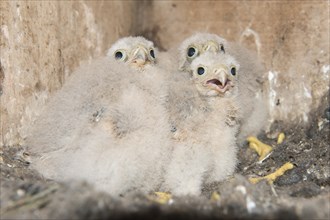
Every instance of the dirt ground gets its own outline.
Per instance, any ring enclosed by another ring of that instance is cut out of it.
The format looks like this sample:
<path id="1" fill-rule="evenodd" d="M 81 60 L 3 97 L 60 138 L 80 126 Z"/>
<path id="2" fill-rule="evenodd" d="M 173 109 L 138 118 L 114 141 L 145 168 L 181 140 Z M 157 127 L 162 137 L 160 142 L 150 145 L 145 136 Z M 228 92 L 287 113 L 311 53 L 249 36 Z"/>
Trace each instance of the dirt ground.
<path id="1" fill-rule="evenodd" d="M 330 219 L 330 163 L 329 156 L 330 134 L 330 117 L 329 96 L 324 96 L 322 105 L 310 114 L 313 119 L 308 126 L 304 126 L 279 122 L 274 123 L 269 134 L 260 134 L 259 139 L 273 147 L 273 153 L 261 163 L 257 163 L 258 155 L 245 144 L 240 148 L 239 155 L 240 163 L 234 176 L 224 183 L 215 183 L 209 186 L 205 186 L 202 197 L 186 197 L 178 198 L 174 197 L 164 204 L 154 201 L 151 195 L 132 194 L 120 199 L 114 199 L 104 193 L 97 192 L 92 186 L 82 182 L 58 183 L 44 179 L 31 169 L 26 159 L 28 156 L 23 147 L 0 147 L 0 181 L 0 219 L 98 219 L 102 218 L 117 219 L 210 219 L 218 218 L 233 219 Z M 287 162 L 294 164 L 294 168 L 286 172 L 271 184 L 266 181 L 262 181 L 254 185 L 248 181 L 248 177 L 264 176 L 274 171 Z M 284 132 L 286 136 L 282 144 L 275 143 L 278 132 Z M 218 192 L 217 196 L 211 196 L 213 192 Z"/>

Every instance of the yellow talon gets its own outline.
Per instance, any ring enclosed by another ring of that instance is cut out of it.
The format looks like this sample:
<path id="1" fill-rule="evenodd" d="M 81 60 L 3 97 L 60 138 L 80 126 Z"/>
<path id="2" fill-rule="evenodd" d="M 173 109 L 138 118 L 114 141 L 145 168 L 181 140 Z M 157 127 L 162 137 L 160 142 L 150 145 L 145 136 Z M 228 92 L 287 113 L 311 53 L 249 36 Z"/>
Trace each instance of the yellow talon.
<path id="1" fill-rule="evenodd" d="M 285 134 L 283 132 L 279 134 L 278 137 L 277 144 L 281 144 L 285 138 Z"/>
<path id="2" fill-rule="evenodd" d="M 258 183 L 259 182 L 264 179 L 266 179 L 270 184 L 274 182 L 277 177 L 281 176 L 288 170 L 292 169 L 295 166 L 292 163 L 288 162 L 286 163 L 274 172 L 266 176 L 262 177 L 249 178 L 249 181 L 254 184 Z"/>
<path id="3" fill-rule="evenodd" d="M 263 143 L 255 137 L 251 136 L 247 138 L 247 140 L 249 143 L 249 147 L 257 152 L 260 157 L 259 156 L 259 161 L 261 161 L 267 157 L 270 153 L 272 151 L 272 147 L 268 145 Z"/>
<path id="4" fill-rule="evenodd" d="M 161 204 L 165 204 L 170 203 L 168 202 L 172 199 L 172 195 L 168 193 L 162 192 L 154 192 L 155 196 L 150 196 L 149 199 L 153 201 L 157 202 Z"/>
<path id="5" fill-rule="evenodd" d="M 220 194 L 214 191 L 211 196 L 210 200 L 213 202 L 221 201 L 220 200 Z"/>

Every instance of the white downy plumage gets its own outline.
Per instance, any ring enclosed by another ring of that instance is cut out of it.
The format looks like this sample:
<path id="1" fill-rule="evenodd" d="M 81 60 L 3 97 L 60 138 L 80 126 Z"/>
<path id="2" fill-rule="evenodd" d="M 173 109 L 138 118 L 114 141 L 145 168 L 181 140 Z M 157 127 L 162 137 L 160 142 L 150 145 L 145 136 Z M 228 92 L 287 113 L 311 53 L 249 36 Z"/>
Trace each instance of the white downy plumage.
<path id="1" fill-rule="evenodd" d="M 229 42 L 215 34 L 205 33 L 198 33 L 184 40 L 179 47 L 177 62 L 177 64 L 182 72 L 186 72 L 191 70 L 191 62 L 205 52 L 210 52 L 218 54 L 228 54 L 234 57 L 240 65 L 240 81 L 239 79 L 240 94 L 238 98 L 242 107 L 242 115 L 240 127 L 238 135 L 238 140 L 240 143 L 245 140 L 247 136 L 253 135 L 256 136 L 262 129 L 266 128 L 268 115 L 269 113 L 266 101 L 267 94 L 264 90 L 262 82 L 263 80 L 263 76 L 266 72 L 263 66 L 259 60 L 256 54 L 235 43 Z M 176 57 L 172 50 L 162 57 Z M 167 62 L 160 60 L 161 66 L 168 66 Z"/>
<path id="2" fill-rule="evenodd" d="M 141 37 L 130 37 L 121 39 L 110 48 L 106 57 L 95 60 L 90 64 L 81 67 L 75 71 L 62 88 L 50 100 L 41 115 L 31 129 L 31 133 L 25 142 L 33 155 L 32 166 L 46 177 L 60 181 L 73 180 L 87 180 L 98 188 L 116 196 L 132 191 L 148 192 L 157 189 L 161 183 L 164 170 L 163 166 L 167 163 L 170 150 L 169 137 L 168 138 L 170 127 L 164 103 L 166 99 L 167 89 L 164 78 L 165 74 L 155 64 L 155 56 L 156 52 L 152 42 L 148 41 Z"/>
<path id="3" fill-rule="evenodd" d="M 225 54 L 214 54 L 208 52 L 195 59 L 191 64 L 192 74 L 191 79 L 182 77 L 181 79 L 177 78 L 170 85 L 172 89 L 169 96 L 169 103 L 168 107 L 173 130 L 174 147 L 172 157 L 165 176 L 164 190 L 167 190 L 176 195 L 199 195 L 203 184 L 217 181 L 221 181 L 225 179 L 234 172 L 237 161 L 236 156 L 236 136 L 240 107 L 236 99 L 238 94 L 237 82 L 239 65 L 233 58 Z M 180 73 L 174 73 L 173 75 L 180 75 Z"/>

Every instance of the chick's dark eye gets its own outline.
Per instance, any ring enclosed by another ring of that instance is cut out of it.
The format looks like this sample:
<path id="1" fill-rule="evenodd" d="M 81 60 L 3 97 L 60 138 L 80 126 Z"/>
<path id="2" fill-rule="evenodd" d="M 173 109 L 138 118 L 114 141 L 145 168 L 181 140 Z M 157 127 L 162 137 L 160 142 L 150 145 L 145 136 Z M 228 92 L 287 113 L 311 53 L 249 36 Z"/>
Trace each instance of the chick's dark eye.
<path id="1" fill-rule="evenodd" d="M 150 56 L 154 58 L 155 58 L 154 50 L 150 50 Z"/>
<path id="2" fill-rule="evenodd" d="M 233 67 L 231 69 L 231 73 L 234 77 L 236 74 L 236 69 L 237 68 Z"/>
<path id="3" fill-rule="evenodd" d="M 203 67 L 199 67 L 197 70 L 198 75 L 203 75 L 205 73 L 205 69 Z"/>
<path id="4" fill-rule="evenodd" d="M 187 53 L 188 57 L 190 57 L 194 56 L 196 52 L 195 48 L 191 47 L 189 48 Z"/>
<path id="5" fill-rule="evenodd" d="M 115 59 L 119 60 L 123 58 L 123 53 L 119 51 L 115 53 Z"/>

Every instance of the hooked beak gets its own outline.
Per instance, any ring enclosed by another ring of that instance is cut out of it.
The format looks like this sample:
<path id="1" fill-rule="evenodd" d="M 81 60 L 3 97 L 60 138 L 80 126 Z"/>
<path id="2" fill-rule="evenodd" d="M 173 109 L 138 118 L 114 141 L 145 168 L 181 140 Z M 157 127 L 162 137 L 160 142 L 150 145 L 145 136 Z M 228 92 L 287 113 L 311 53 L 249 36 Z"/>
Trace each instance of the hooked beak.
<path id="1" fill-rule="evenodd" d="M 147 63 L 151 63 L 150 62 L 148 58 L 148 54 L 147 50 L 143 47 L 142 46 L 138 46 L 137 48 L 133 50 L 133 55 L 131 60 L 130 61 L 131 65 L 141 68 L 143 68 Z"/>
<path id="2" fill-rule="evenodd" d="M 230 89 L 231 81 L 228 79 L 226 71 L 223 69 L 217 69 L 215 70 L 214 71 L 214 78 L 207 81 L 206 82 L 206 86 L 212 89 L 212 90 L 216 90 L 218 92 L 223 94 Z"/>

